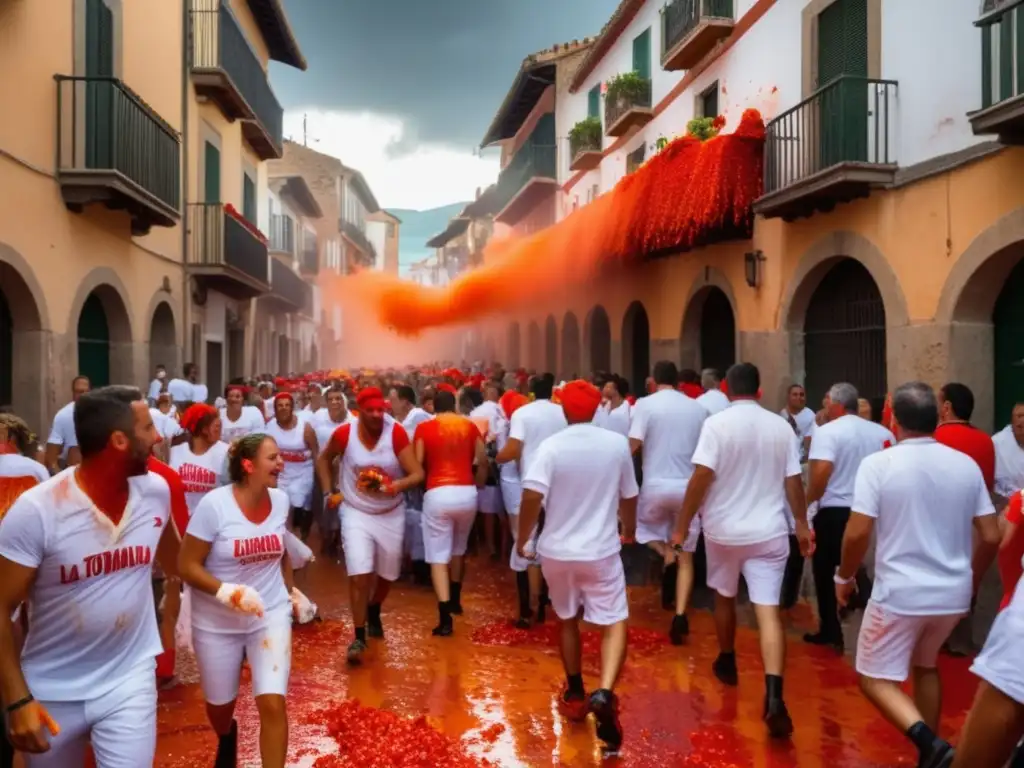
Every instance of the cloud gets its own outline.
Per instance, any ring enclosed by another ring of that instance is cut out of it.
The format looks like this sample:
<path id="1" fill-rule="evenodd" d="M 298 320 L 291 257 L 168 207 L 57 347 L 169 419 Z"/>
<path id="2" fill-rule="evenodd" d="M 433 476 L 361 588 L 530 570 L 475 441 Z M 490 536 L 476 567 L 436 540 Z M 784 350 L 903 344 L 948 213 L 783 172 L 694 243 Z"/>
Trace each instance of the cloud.
<path id="1" fill-rule="evenodd" d="M 485 187 L 497 180 L 499 161 L 496 156 L 477 157 L 469 147 L 462 149 L 444 144 L 416 142 L 414 134 L 400 118 L 368 112 L 327 111 L 312 109 L 287 110 L 284 117 L 284 135 L 294 140 L 302 142 L 304 114 L 306 119 L 307 143 L 312 148 L 338 158 L 345 164 L 362 172 L 381 205 L 388 208 L 427 209 L 474 198 L 477 187 Z"/>

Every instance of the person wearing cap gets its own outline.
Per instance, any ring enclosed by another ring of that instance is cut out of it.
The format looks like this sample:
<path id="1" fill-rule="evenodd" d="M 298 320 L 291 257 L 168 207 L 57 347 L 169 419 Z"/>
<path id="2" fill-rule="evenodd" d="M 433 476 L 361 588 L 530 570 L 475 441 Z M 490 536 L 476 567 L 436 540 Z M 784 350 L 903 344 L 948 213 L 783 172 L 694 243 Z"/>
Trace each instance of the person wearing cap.
<path id="1" fill-rule="evenodd" d="M 628 605 L 624 570 L 620 555 L 619 520 L 622 525 L 623 539 L 632 541 L 636 527 L 636 502 L 638 491 L 628 439 L 621 434 L 595 426 L 591 422 L 601 402 L 601 392 L 589 382 L 578 380 L 567 383 L 558 394 L 567 427 L 546 438 L 534 453 L 523 477 L 517 546 L 520 557 L 538 557 L 547 583 L 552 607 L 562 624 L 560 646 L 567 684 L 561 699 L 562 710 L 571 718 L 580 719 L 592 711 L 597 719 L 597 734 L 607 756 L 618 753 L 623 739 L 614 689 L 626 656 Z M 584 621 L 603 628 L 600 686 L 587 698 L 582 677 L 580 611 Z M 535 556 L 527 546 L 544 504 L 546 522 L 537 541 Z"/>
<path id="2" fill-rule="evenodd" d="M 366 637 L 383 638 L 381 608 L 392 584 L 401 574 L 405 520 L 403 493 L 422 482 L 424 475 L 405 429 L 393 419 L 385 417 L 385 400 L 381 391 L 373 386 L 360 390 L 357 400 L 361 416 L 338 427 L 317 459 L 316 470 L 321 487 L 330 491 L 325 502 L 328 508 L 338 508 L 341 536 L 349 582 L 350 600 L 355 636 L 346 653 L 350 664 L 360 664 L 367 648 Z M 331 471 L 336 460 L 340 460 L 337 475 Z"/>

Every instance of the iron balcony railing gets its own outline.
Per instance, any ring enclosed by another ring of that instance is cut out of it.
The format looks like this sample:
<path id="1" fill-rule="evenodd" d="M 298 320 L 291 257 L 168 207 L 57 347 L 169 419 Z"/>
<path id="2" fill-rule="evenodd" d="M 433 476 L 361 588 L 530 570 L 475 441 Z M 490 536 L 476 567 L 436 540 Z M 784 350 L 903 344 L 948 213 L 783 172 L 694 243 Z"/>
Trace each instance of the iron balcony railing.
<path id="1" fill-rule="evenodd" d="M 363 231 L 356 225 L 344 219 L 341 222 L 342 233 L 367 255 L 368 260 L 372 262 L 376 259 L 376 250 Z"/>
<path id="2" fill-rule="evenodd" d="M 733 0 L 674 0 L 663 8 L 661 19 L 662 43 L 662 59 L 680 42 L 684 40 L 705 18 L 733 18 Z"/>
<path id="3" fill-rule="evenodd" d="M 272 258 L 271 283 L 271 293 L 280 299 L 301 311 L 307 312 L 311 311 L 311 293 L 310 286 L 284 262 Z"/>
<path id="4" fill-rule="evenodd" d="M 116 78 L 57 75 L 57 167 L 59 172 L 115 171 L 173 211 L 180 211 L 181 199 L 180 141 L 178 133 L 122 81 Z"/>
<path id="5" fill-rule="evenodd" d="M 602 152 L 602 141 L 600 137 L 595 138 L 591 136 L 584 136 L 577 138 L 570 137 L 569 145 L 570 147 L 570 163 L 582 152 Z"/>
<path id="6" fill-rule="evenodd" d="M 607 131 L 618 122 L 620 118 L 634 108 L 650 108 L 652 104 L 651 80 L 647 78 L 637 93 L 623 93 L 614 98 L 605 97 L 605 126 Z"/>
<path id="7" fill-rule="evenodd" d="M 532 178 L 557 179 L 557 148 L 553 145 L 542 145 L 526 144 L 518 150 L 500 175 L 497 184 L 498 211 L 502 210 L 523 188 Z"/>
<path id="8" fill-rule="evenodd" d="M 221 203 L 189 203 L 189 226 L 190 224 L 188 259 L 189 265 L 209 267 L 230 267 L 263 284 L 270 283 L 267 244 L 237 217 L 227 212 Z"/>
<path id="9" fill-rule="evenodd" d="M 855 163 L 863 165 L 893 165 L 897 163 L 895 139 L 898 82 L 845 75 L 837 78 L 770 122 L 766 129 L 764 192 L 768 194 L 804 180 L 828 168 L 845 163 Z"/>
<path id="10" fill-rule="evenodd" d="M 306 230 L 303 234 L 303 240 L 300 266 L 304 271 L 315 274 L 319 272 L 319 261 L 318 240 L 317 235 Z"/>
<path id="11" fill-rule="evenodd" d="M 289 216 L 282 214 L 271 214 L 270 221 L 270 250 L 295 255 L 295 227 L 294 220 Z"/>
<path id="12" fill-rule="evenodd" d="M 221 70 L 228 75 L 232 83 L 262 125 L 280 153 L 283 147 L 283 111 L 268 82 L 267 75 L 226 3 L 219 0 L 191 0 L 191 65 L 194 70 Z"/>

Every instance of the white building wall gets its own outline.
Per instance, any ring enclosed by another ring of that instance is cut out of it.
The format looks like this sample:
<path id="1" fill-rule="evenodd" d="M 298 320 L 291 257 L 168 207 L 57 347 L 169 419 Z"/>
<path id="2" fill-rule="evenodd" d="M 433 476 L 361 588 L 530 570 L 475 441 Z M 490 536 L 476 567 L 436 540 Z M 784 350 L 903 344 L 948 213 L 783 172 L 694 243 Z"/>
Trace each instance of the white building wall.
<path id="1" fill-rule="evenodd" d="M 378 271 L 383 269 L 385 252 L 387 237 L 387 222 L 379 221 L 367 220 L 366 225 L 366 232 L 367 238 L 374 247 L 376 253 L 374 267 Z"/>

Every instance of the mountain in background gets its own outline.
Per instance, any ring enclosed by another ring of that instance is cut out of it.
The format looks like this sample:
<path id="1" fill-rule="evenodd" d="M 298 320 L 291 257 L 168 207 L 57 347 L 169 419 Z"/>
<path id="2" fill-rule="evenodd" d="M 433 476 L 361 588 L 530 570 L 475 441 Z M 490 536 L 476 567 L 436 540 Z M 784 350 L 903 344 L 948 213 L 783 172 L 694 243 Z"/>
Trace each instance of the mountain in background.
<path id="1" fill-rule="evenodd" d="M 390 213 L 398 217 L 401 221 L 399 247 L 399 261 L 404 270 L 410 264 L 432 255 L 434 251 L 426 246 L 426 242 L 446 228 L 450 219 L 462 211 L 467 202 L 461 202 L 422 211 L 407 209 L 387 209 Z"/>

